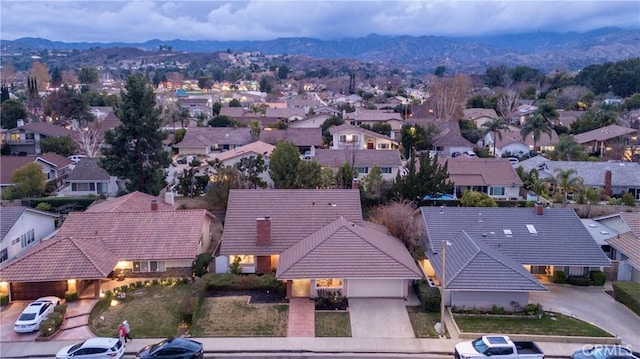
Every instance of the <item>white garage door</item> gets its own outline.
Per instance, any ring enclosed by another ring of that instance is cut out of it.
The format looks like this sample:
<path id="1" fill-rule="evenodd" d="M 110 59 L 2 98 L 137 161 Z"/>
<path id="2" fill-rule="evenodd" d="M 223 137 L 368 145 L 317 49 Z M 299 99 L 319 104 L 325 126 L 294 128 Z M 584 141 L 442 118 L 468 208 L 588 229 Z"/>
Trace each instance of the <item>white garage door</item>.
<path id="1" fill-rule="evenodd" d="M 393 279 L 382 279 L 378 280 L 370 279 L 351 279 L 347 281 L 347 297 L 353 298 L 364 297 L 376 297 L 381 298 L 386 297 L 399 298 L 403 297 L 403 280 Z"/>

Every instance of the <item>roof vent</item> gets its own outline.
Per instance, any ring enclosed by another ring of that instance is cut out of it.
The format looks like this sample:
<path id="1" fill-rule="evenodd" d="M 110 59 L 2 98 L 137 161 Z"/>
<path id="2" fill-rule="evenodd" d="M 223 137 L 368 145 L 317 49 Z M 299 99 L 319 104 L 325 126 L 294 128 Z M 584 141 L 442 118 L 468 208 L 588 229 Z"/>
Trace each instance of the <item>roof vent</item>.
<path id="1" fill-rule="evenodd" d="M 605 230 L 601 231 L 600 230 L 600 234 L 604 235 L 608 235 L 611 234 L 607 231 L 603 231 Z"/>
<path id="2" fill-rule="evenodd" d="M 526 226 L 528 231 L 529 231 L 530 234 L 536 234 L 538 233 L 534 225 L 530 224 L 527 224 Z"/>
<path id="3" fill-rule="evenodd" d="M 593 228 L 597 228 L 597 225 L 592 223 L 588 225 L 590 226 L 588 227 Z"/>
<path id="4" fill-rule="evenodd" d="M 328 205 L 332 207 L 337 207 L 337 204 L 332 202 L 329 202 Z"/>
<path id="5" fill-rule="evenodd" d="M 478 222 L 483 222 L 482 219 L 482 215 L 480 212 L 479 215 Z"/>

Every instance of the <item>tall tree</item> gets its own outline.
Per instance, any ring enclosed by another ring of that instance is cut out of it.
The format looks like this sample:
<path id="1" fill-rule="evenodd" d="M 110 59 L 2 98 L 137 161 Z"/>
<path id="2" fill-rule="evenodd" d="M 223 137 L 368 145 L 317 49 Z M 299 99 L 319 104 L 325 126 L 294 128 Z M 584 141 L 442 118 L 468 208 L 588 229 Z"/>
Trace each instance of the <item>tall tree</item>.
<path id="1" fill-rule="evenodd" d="M 10 99 L 3 102 L 0 106 L 0 117 L 1 127 L 4 129 L 11 129 L 17 127 L 17 120 L 27 120 L 28 114 L 26 109 L 22 102 L 14 99 Z"/>
<path id="2" fill-rule="evenodd" d="M 256 120 L 251 120 L 249 124 L 250 132 L 252 136 L 253 139 L 256 140 L 259 138 L 261 130 L 262 130 L 262 124 L 260 121 Z"/>
<path id="3" fill-rule="evenodd" d="M 559 115 L 555 105 L 553 102 L 549 101 L 542 101 L 542 102 L 538 104 L 538 108 L 535 113 L 540 115 L 544 117 L 547 121 L 551 121 L 557 119 L 558 119 Z"/>
<path id="4" fill-rule="evenodd" d="M 575 142 L 570 136 L 564 134 L 559 137 L 559 141 L 554 150 L 551 156 L 556 159 L 564 161 L 582 161 L 587 159 L 587 156 L 583 147 L 583 146 Z"/>
<path id="5" fill-rule="evenodd" d="M 323 187 L 322 168 L 318 162 L 314 161 L 300 161 L 297 168 L 296 183 L 296 188 L 307 189 L 314 189 Z"/>
<path id="6" fill-rule="evenodd" d="M 556 192 L 559 187 L 563 197 L 563 204 L 566 204 L 568 199 L 568 192 L 578 188 L 583 182 L 582 177 L 577 176 L 577 170 L 571 168 L 564 170 L 557 168 L 555 171 L 555 176 L 546 181 L 553 183 L 556 187 Z"/>
<path id="7" fill-rule="evenodd" d="M 528 135 L 532 134 L 534 143 L 534 149 L 537 150 L 537 144 L 541 137 L 543 133 L 548 135 L 550 139 L 552 138 L 553 130 L 552 126 L 549 121 L 545 119 L 542 115 L 537 115 L 532 118 L 527 119 L 525 123 L 521 129 L 521 133 L 523 141 L 525 141 Z"/>
<path id="8" fill-rule="evenodd" d="M 135 74 L 128 78 L 124 89 L 120 94 L 120 101 L 114 112 L 122 123 L 113 130 L 105 133 L 105 142 L 109 145 L 105 149 L 101 164 L 109 173 L 128 180 L 127 187 L 130 191 L 140 191 L 157 196 L 166 184 L 165 177 L 165 169 L 171 162 L 169 155 L 163 148 L 162 141 L 168 136 L 161 128 L 160 109 L 156 107 L 154 90 L 149 86 L 143 75 Z"/>
<path id="9" fill-rule="evenodd" d="M 96 83 L 99 81 L 99 74 L 97 69 L 92 67 L 83 67 L 79 70 L 78 75 L 78 79 L 80 83 L 84 85 L 88 85 Z"/>
<path id="10" fill-rule="evenodd" d="M 11 177 L 12 181 L 16 186 L 14 191 L 19 198 L 30 197 L 37 197 L 43 194 L 45 187 L 46 177 L 41 166 L 35 162 L 31 162 L 15 170 Z"/>
<path id="11" fill-rule="evenodd" d="M 48 137 L 41 139 L 40 145 L 42 153 L 52 152 L 60 155 L 66 157 L 76 153 L 76 145 L 70 136 L 55 136 L 53 137 Z"/>
<path id="12" fill-rule="evenodd" d="M 261 175 L 266 169 L 264 159 L 262 155 L 258 154 L 257 156 L 242 157 L 236 166 L 240 175 L 240 180 L 243 184 L 242 188 L 254 189 L 267 187 L 267 183 L 262 179 Z"/>
<path id="13" fill-rule="evenodd" d="M 508 89 L 501 95 L 497 99 L 496 105 L 496 109 L 499 115 L 504 118 L 508 118 L 510 115 L 516 111 L 520 103 L 520 97 L 518 91 L 512 89 Z"/>
<path id="14" fill-rule="evenodd" d="M 408 159 L 411 155 L 412 151 L 420 151 L 429 150 L 435 137 L 439 133 L 439 129 L 433 124 L 429 123 L 426 127 L 419 125 L 414 125 L 406 123 L 401 128 L 401 142 L 403 150 L 403 156 Z"/>
<path id="15" fill-rule="evenodd" d="M 439 165 L 437 156 L 430 156 L 424 155 L 419 158 L 419 170 L 416 171 L 416 157 L 412 154 L 408 162 L 407 174 L 403 177 L 398 174 L 394 186 L 394 191 L 399 198 L 411 201 L 419 201 L 426 195 L 449 193 L 453 190 L 453 185 L 448 178 L 448 167 L 446 161 L 443 165 Z"/>
<path id="16" fill-rule="evenodd" d="M 51 75 L 51 86 L 55 88 L 56 88 L 61 86 L 63 82 L 62 78 L 62 74 L 59 68 L 57 66 L 52 70 Z"/>
<path id="17" fill-rule="evenodd" d="M 502 131 L 507 130 L 505 131 L 510 131 L 508 124 L 504 118 L 498 117 L 484 123 L 482 125 L 483 128 L 482 137 L 484 137 L 489 133 L 493 133 L 493 153 L 494 158 L 496 155 L 496 143 L 498 139 L 502 140 Z"/>
<path id="18" fill-rule="evenodd" d="M 354 178 L 357 178 L 358 174 L 354 167 L 348 162 L 346 162 L 337 170 L 335 177 L 335 183 L 337 188 L 341 188 L 346 189 L 352 188 Z"/>
<path id="19" fill-rule="evenodd" d="M 276 146 L 272 153 L 269 165 L 269 174 L 274 183 L 275 188 L 282 189 L 287 189 L 296 188 L 296 172 L 299 162 L 301 161 L 298 149 L 292 142 L 286 141 L 280 141 Z"/>
<path id="20" fill-rule="evenodd" d="M 7 84 L 5 83 L 3 83 L 0 88 L 0 103 L 10 99 L 9 88 Z"/>
<path id="21" fill-rule="evenodd" d="M 37 91 L 45 91 L 48 87 L 49 81 L 50 81 L 48 68 L 45 64 L 35 61 L 32 65 L 29 74 L 31 77 L 35 78 Z"/>
<path id="22" fill-rule="evenodd" d="M 458 74 L 453 77 L 448 77 L 438 78 L 429 89 L 430 99 L 433 105 L 436 118 L 442 120 L 448 120 L 452 119 L 457 120 L 462 118 L 468 92 L 471 85 L 471 81 L 467 75 Z"/>

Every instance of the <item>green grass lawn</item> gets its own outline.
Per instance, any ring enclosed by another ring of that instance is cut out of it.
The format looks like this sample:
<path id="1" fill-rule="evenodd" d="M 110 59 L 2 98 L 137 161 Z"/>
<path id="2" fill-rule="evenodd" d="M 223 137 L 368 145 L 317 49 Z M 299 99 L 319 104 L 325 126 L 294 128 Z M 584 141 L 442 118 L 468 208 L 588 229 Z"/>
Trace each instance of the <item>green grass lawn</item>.
<path id="1" fill-rule="evenodd" d="M 92 332 L 98 336 L 104 336 L 117 337 L 117 329 L 123 320 L 128 320 L 131 328 L 131 337 L 136 338 L 157 338 L 174 336 L 177 334 L 180 321 L 180 313 L 182 300 L 191 294 L 191 285 L 164 286 L 156 285 L 142 288 L 127 293 L 127 297 L 117 305 L 111 306 L 111 299 L 103 299 L 96 304 L 89 318 L 89 325 Z"/>
<path id="2" fill-rule="evenodd" d="M 192 336 L 213 337 L 257 337 L 261 336 L 278 337 L 286 336 L 286 332 L 288 316 L 288 305 L 278 304 L 247 304 L 247 297 L 219 297 L 215 298 L 205 298 L 200 309 L 195 315 L 194 323 L 190 330 Z"/>
<path id="3" fill-rule="evenodd" d="M 611 335 L 605 331 L 586 322 L 554 312 L 553 316 L 546 314 L 540 319 L 534 318 L 510 318 L 506 317 L 474 316 L 468 317 L 454 314 L 454 318 L 458 326 L 462 332 L 485 333 L 500 333 L 519 334 L 542 335 L 575 336 L 600 337 L 611 337 Z"/>
<path id="4" fill-rule="evenodd" d="M 437 338 L 438 336 L 434 328 L 435 324 L 440 321 L 440 313 L 427 313 L 422 311 L 421 307 L 407 307 L 408 312 L 415 336 L 418 338 Z"/>
<path id="5" fill-rule="evenodd" d="M 351 337 L 351 330 L 349 312 L 320 312 L 316 311 L 315 316 L 315 337 Z"/>

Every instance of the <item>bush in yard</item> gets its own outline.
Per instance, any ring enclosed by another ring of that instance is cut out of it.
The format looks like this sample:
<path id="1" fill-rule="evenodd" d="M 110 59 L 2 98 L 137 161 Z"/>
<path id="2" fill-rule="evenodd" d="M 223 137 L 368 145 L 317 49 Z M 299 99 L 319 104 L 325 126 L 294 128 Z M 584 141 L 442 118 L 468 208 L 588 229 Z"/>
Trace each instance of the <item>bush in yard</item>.
<path id="1" fill-rule="evenodd" d="M 497 315 L 501 315 L 505 313 L 505 312 L 504 308 L 496 305 L 493 305 L 491 309 L 491 313 Z"/>
<path id="2" fill-rule="evenodd" d="M 623 194 L 621 198 L 622 199 L 622 203 L 626 206 L 635 206 L 635 199 L 633 195 L 631 193 L 627 192 Z"/>
<path id="3" fill-rule="evenodd" d="M 553 283 L 564 284 L 566 281 L 566 276 L 565 272 L 561 271 L 554 271 L 553 274 L 552 279 L 551 279 Z"/>
<path id="4" fill-rule="evenodd" d="M 48 314 L 47 319 L 53 320 L 54 324 L 56 329 L 60 327 L 64 318 L 62 314 L 54 311 Z"/>
<path id="5" fill-rule="evenodd" d="M 606 280 L 606 275 L 604 272 L 600 271 L 590 271 L 590 281 L 591 279 L 593 285 L 596 286 L 602 286 L 605 284 Z"/>
<path id="6" fill-rule="evenodd" d="M 202 277 L 207 283 L 207 290 L 229 290 L 234 289 L 236 275 L 229 273 L 221 273 L 219 274 L 208 274 Z"/>
<path id="7" fill-rule="evenodd" d="M 152 281 L 152 285 L 154 285 L 154 286 L 159 284 L 159 283 L 158 279 L 153 279 Z"/>
<path id="8" fill-rule="evenodd" d="M 583 276 L 569 276 L 566 281 L 569 285 L 570 284 L 578 286 L 590 286 L 591 284 L 591 280 L 589 277 Z"/>
<path id="9" fill-rule="evenodd" d="M 212 260 L 211 254 L 207 253 L 202 253 L 197 256 L 195 261 L 193 263 L 192 268 L 192 272 L 194 276 L 202 277 L 204 274 L 208 273 L 208 268 Z"/>
<path id="10" fill-rule="evenodd" d="M 39 331 L 42 336 L 46 337 L 51 335 L 55 333 L 56 329 L 55 322 L 52 318 L 47 318 L 40 323 L 39 327 Z"/>
<path id="11" fill-rule="evenodd" d="M 348 306 L 348 300 L 342 294 L 340 290 L 334 291 L 319 289 L 317 292 L 317 296 L 315 299 L 315 310 L 346 310 Z"/>
<path id="12" fill-rule="evenodd" d="M 539 315 L 543 313 L 543 310 L 542 305 L 538 304 L 540 303 L 532 304 L 534 303 L 530 303 L 525 306 L 524 310 L 525 314 L 530 315 Z"/>
<path id="13" fill-rule="evenodd" d="M 60 304 L 56 306 L 55 306 L 53 310 L 55 312 L 61 314 L 64 318 L 64 316 L 66 312 L 67 306 L 66 304 Z"/>
<path id="14" fill-rule="evenodd" d="M 243 290 L 247 290 L 256 288 L 257 286 L 257 277 L 254 275 L 239 275 L 234 278 L 234 284 L 235 289 Z"/>
<path id="15" fill-rule="evenodd" d="M 68 291 L 66 292 L 65 293 L 65 301 L 68 302 L 72 302 L 77 300 L 78 299 L 78 295 L 77 291 Z"/>
<path id="16" fill-rule="evenodd" d="M 614 295 L 615 299 L 623 304 L 640 316 L 640 283 L 630 282 L 613 282 Z"/>
<path id="17" fill-rule="evenodd" d="M 258 288 L 272 290 L 280 292 L 284 292 L 286 289 L 286 284 L 276 279 L 275 275 L 271 274 L 265 274 L 257 277 L 256 284 Z"/>
<path id="18" fill-rule="evenodd" d="M 421 308 L 427 312 L 440 312 L 440 304 L 441 298 L 439 289 L 435 287 L 431 287 L 426 280 L 418 280 L 414 285 L 414 289 L 421 303 Z"/>
<path id="19" fill-rule="evenodd" d="M 238 255 L 238 257 L 235 257 L 233 262 L 229 265 L 229 272 L 233 274 L 238 275 L 242 274 L 242 270 L 240 266 L 241 259 Z"/>
<path id="20" fill-rule="evenodd" d="M 127 292 L 129 288 L 129 286 L 125 284 L 126 285 L 123 285 L 120 287 L 122 292 Z"/>
<path id="21" fill-rule="evenodd" d="M 0 306 L 4 306 L 8 304 L 9 302 L 9 298 L 8 294 L 0 294 Z"/>

